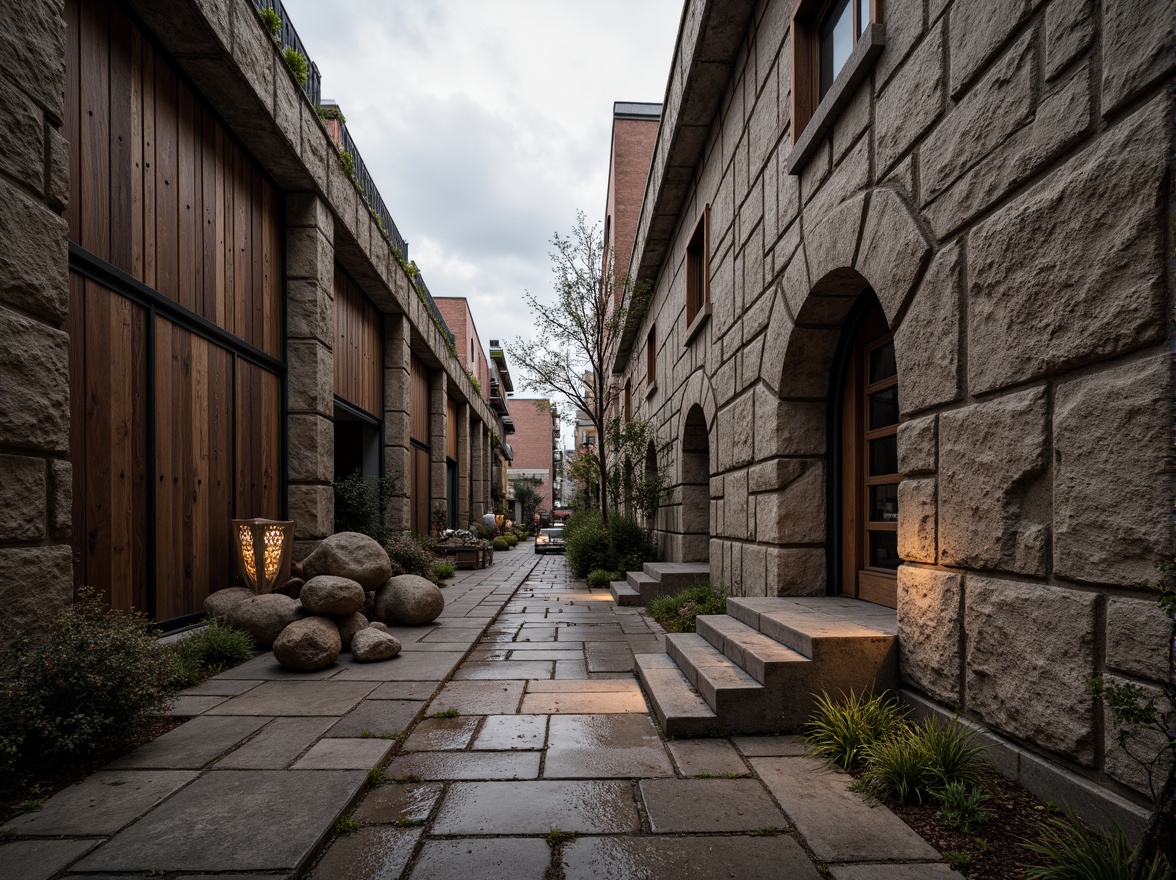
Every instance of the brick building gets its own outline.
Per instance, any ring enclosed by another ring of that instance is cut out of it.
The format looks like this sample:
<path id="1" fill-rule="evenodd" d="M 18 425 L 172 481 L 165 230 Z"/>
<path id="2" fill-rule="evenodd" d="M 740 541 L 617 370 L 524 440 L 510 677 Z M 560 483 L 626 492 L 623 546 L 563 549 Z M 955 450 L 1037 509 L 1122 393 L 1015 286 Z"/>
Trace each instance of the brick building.
<path id="1" fill-rule="evenodd" d="M 514 457 L 508 472 L 508 479 L 512 481 L 522 478 L 534 478 L 543 480 L 538 489 L 543 498 L 539 509 L 550 513 L 553 509 L 553 493 L 555 482 L 555 454 L 559 448 L 559 424 L 553 416 L 552 406 L 549 400 L 511 398 L 510 409 L 515 431 L 510 440 Z"/>
<path id="2" fill-rule="evenodd" d="M 1166 678 L 1166 623 L 1149 590 L 1158 577 L 1152 563 L 1172 555 L 1170 181 L 1174 7 L 1166 0 L 1007 2 L 892 0 L 884 4 L 687 0 L 632 258 L 632 274 L 654 288 L 651 307 L 632 315 L 613 357 L 616 378 L 631 387 L 634 414 L 653 420 L 673 491 L 657 522 L 664 558 L 701 565 L 744 609 L 722 631 L 730 641 L 796 596 L 855 598 L 821 605 L 835 617 L 853 608 L 897 635 L 902 693 L 919 711 L 962 715 L 985 727 L 999 767 L 1048 799 L 1140 829 L 1143 777 L 1114 743 L 1113 729 L 1084 679 L 1103 672 L 1154 691 Z M 659 689 L 722 671 L 748 693 L 766 694 L 717 636 L 650 667 L 646 680 L 656 704 Z"/>
<path id="3" fill-rule="evenodd" d="M 466 298 L 462 297 L 435 297 L 434 301 L 451 332 L 454 334 L 454 347 L 465 369 L 477 379 L 482 398 L 487 399 L 491 374 L 490 366 Z"/>

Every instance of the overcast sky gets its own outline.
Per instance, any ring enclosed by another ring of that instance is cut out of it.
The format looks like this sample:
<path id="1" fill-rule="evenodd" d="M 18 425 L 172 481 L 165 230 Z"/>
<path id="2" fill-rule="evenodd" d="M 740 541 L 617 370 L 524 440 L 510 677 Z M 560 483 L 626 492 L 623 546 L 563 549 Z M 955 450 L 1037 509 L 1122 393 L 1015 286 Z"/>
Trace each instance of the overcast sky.
<path id="1" fill-rule="evenodd" d="M 339 102 L 357 146 L 434 296 L 467 296 L 484 346 L 492 339 L 508 340 L 531 333 L 531 317 L 523 301 L 524 289 L 550 300 L 549 240 L 554 232 L 569 233 L 578 208 L 602 222 L 607 190 L 612 105 L 615 100 L 662 102 L 683 0 L 481 0 L 284 0 L 289 15 L 322 75 L 322 95 Z"/>

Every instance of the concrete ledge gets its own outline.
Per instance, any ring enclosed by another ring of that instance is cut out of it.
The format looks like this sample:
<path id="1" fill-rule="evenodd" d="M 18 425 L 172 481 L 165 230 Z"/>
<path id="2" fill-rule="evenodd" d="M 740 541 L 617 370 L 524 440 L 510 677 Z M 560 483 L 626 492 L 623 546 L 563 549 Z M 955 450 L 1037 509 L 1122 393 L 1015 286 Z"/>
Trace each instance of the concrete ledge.
<path id="1" fill-rule="evenodd" d="M 1120 825 L 1132 841 L 1139 840 L 1145 829 L 1149 813 L 1147 809 L 1050 760 L 1046 757 L 1009 741 L 962 717 L 960 722 L 975 731 L 979 739 L 990 748 L 989 756 L 998 772 L 1022 785 L 1039 798 L 1065 806 L 1085 821 L 1105 827 L 1113 823 Z M 955 716 L 954 712 L 911 690 L 900 689 L 901 700 L 911 707 L 915 717 L 920 719 L 935 715 L 946 721 Z"/>

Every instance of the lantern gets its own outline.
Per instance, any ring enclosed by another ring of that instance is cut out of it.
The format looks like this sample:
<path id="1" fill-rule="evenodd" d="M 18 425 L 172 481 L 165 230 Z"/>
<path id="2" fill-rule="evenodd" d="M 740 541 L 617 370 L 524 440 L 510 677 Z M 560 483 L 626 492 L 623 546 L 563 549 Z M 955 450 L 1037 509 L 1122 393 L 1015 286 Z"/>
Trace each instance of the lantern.
<path id="1" fill-rule="evenodd" d="M 294 524 L 290 521 L 276 521 L 258 518 L 243 520 L 233 520 L 232 525 L 239 570 L 248 587 L 258 594 L 272 592 L 275 587 L 284 585 L 289 578 L 290 556 Z"/>

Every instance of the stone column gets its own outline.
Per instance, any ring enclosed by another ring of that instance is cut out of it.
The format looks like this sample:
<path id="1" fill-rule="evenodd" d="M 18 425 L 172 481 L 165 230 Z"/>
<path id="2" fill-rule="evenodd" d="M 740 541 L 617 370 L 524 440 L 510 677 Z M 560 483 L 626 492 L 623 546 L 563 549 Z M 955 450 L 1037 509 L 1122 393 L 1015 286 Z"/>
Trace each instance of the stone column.
<path id="1" fill-rule="evenodd" d="M 315 193 L 294 193 L 287 197 L 287 346 L 288 512 L 295 525 L 295 559 L 304 556 L 315 542 L 333 533 L 334 423 L 334 373 L 333 346 L 335 323 L 333 292 L 334 262 L 333 219 L 326 202 Z"/>
<path id="2" fill-rule="evenodd" d="M 59 1 L 20 5 L 21 25 L 8 24 L 20 51 L 8 51 L 0 68 L 0 109 L 5 139 L 0 161 L 4 174 L 0 179 L 0 341 L 0 446 L 6 450 L 0 457 L 0 606 L 9 632 L 30 632 L 34 613 L 62 608 L 71 601 L 73 582 L 72 553 L 69 543 L 72 517 L 72 469 L 70 461 L 70 345 L 65 324 L 69 305 L 68 227 L 61 215 L 69 198 L 69 147 L 59 131 L 64 111 L 64 24 Z M 37 34 L 36 50 L 20 45 L 21 38 Z"/>
<path id="3" fill-rule="evenodd" d="M 447 374 L 442 370 L 430 371 L 430 419 L 429 423 L 430 465 L 430 530 L 432 530 L 434 513 L 439 509 L 447 509 L 446 485 L 447 429 Z"/>
<path id="4" fill-rule="evenodd" d="M 466 527 L 472 515 L 471 501 L 470 462 L 470 425 L 471 407 L 466 401 L 459 401 L 456 408 L 457 416 L 457 472 L 458 494 L 457 500 L 458 524 L 461 529 Z"/>
<path id="5" fill-rule="evenodd" d="M 486 443 L 484 423 L 474 417 L 471 426 L 470 434 L 471 440 L 470 458 L 471 478 L 471 516 L 475 522 L 479 522 L 486 511 L 484 496 L 485 481 L 484 460 L 483 452 Z"/>
<path id="6" fill-rule="evenodd" d="M 398 490 L 386 511 L 387 525 L 394 530 L 407 532 L 411 524 L 410 495 L 411 468 L 410 417 L 411 395 L 411 330 L 408 318 L 405 314 L 385 314 L 384 319 L 384 474 L 394 476 Z"/>

